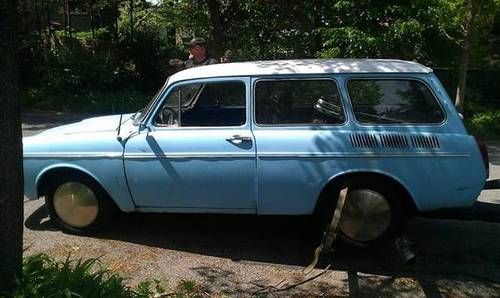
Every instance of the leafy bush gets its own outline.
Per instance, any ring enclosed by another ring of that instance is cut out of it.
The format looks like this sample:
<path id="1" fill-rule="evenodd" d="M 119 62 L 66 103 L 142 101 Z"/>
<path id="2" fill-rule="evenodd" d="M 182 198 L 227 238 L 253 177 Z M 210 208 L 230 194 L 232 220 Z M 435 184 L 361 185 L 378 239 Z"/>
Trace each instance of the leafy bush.
<path id="1" fill-rule="evenodd" d="M 472 134 L 486 138 L 492 138 L 500 136 L 500 110 L 492 110 L 474 114 L 470 119 L 465 122 L 469 130 Z"/>
<path id="2" fill-rule="evenodd" d="M 111 113 L 134 112 L 145 106 L 152 96 L 131 88 L 120 91 L 110 91 L 110 92 L 90 90 L 84 93 L 73 93 L 61 94 L 52 92 L 52 90 L 45 88 L 31 88 L 24 91 L 21 96 L 22 106 L 42 110 L 60 110 L 77 112 L 82 113 Z"/>
<path id="3" fill-rule="evenodd" d="M 25 258 L 23 265 L 23 274 L 12 294 L 13 297 L 122 297 L 133 297 L 135 293 L 125 285 L 123 278 L 104 269 L 100 265 L 98 259 L 93 259 L 73 261 L 68 258 L 63 262 L 58 262 L 43 253 Z"/>
<path id="4" fill-rule="evenodd" d="M 179 297 L 194 297 L 199 295 L 198 287 L 196 283 L 192 281 L 184 281 L 179 284 L 176 290 L 167 294 L 165 288 L 159 280 L 147 281 L 139 283 L 135 290 L 126 285 L 125 280 L 117 274 L 103 268 L 99 260 L 94 258 L 83 261 L 82 259 L 76 260 L 72 260 L 68 257 L 65 261 L 59 262 L 45 254 L 37 254 L 25 258 L 23 264 L 22 276 L 17 282 L 16 288 L 10 293 L 0 293 L 0 297 L 114 297 L 130 297 L 134 298 L 159 297 L 163 295 Z"/>

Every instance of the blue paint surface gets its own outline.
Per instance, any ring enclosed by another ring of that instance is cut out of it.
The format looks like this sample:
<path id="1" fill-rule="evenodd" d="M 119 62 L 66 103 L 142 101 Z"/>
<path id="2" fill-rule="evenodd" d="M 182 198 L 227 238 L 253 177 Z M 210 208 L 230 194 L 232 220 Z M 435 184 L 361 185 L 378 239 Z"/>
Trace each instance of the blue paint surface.
<path id="1" fill-rule="evenodd" d="M 100 184 L 123 211 L 202 212 L 262 214 L 311 214 L 321 191 L 329 181 L 345 174 L 358 172 L 382 174 L 398 182 L 407 190 L 418 209 L 424 211 L 443 208 L 472 206 L 486 181 L 486 174 L 476 142 L 466 131 L 452 103 L 441 84 L 432 73 L 402 74 L 356 74 L 340 73 L 336 74 L 264 76 L 268 78 L 331 78 L 337 82 L 346 114 L 347 123 L 339 125 L 258 126 L 254 121 L 253 88 L 256 81 L 264 77 L 211 78 L 191 81 L 202 83 L 225 80 L 242 81 L 246 87 L 246 124 L 235 127 L 186 127 L 182 128 L 156 127 L 151 120 L 161 102 L 176 84 L 184 84 L 190 81 L 178 82 L 166 86 L 139 125 L 133 124 L 132 115 L 123 115 L 120 136 L 122 140 L 116 139 L 120 115 L 94 118 L 48 130 L 36 136 L 24 138 L 24 161 L 25 195 L 31 199 L 38 199 L 37 184 L 54 169 L 68 168 L 88 174 Z M 360 125 L 355 120 L 346 90 L 347 78 L 408 78 L 420 80 L 432 89 L 446 115 L 446 121 L 436 125 Z M 377 140 L 379 147 L 357 146 L 356 140 L 362 142 L 368 136 Z M 236 144 L 227 140 L 236 135 L 248 137 L 246 141 Z M 391 144 L 392 140 L 406 140 L 403 145 Z M 418 140 L 427 141 L 427 146 L 419 146 Z M 389 140 L 384 147 L 382 140 Z"/>

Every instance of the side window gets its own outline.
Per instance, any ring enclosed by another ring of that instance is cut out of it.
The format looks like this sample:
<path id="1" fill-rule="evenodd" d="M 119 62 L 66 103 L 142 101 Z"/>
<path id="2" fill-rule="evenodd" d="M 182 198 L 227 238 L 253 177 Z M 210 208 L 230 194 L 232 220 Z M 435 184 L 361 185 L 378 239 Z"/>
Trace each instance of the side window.
<path id="1" fill-rule="evenodd" d="M 340 124 L 345 122 L 345 116 L 336 83 L 331 80 L 321 80 L 272 80 L 258 81 L 255 88 L 256 123 L 261 124 Z"/>
<path id="2" fill-rule="evenodd" d="M 244 82 L 234 81 L 219 82 L 200 84 L 201 83 L 183 85 L 176 88 L 168 95 L 158 116 L 156 122 L 160 126 L 182 126 L 186 127 L 209 126 L 242 126 L 246 121 L 246 92 Z"/>
<path id="3" fill-rule="evenodd" d="M 424 83 L 416 80 L 392 79 L 350 79 L 347 84 L 349 95 L 357 121 L 364 124 L 410 124 L 414 123 L 425 124 L 441 123 L 444 119 L 444 113 L 441 107 L 432 93 Z"/>

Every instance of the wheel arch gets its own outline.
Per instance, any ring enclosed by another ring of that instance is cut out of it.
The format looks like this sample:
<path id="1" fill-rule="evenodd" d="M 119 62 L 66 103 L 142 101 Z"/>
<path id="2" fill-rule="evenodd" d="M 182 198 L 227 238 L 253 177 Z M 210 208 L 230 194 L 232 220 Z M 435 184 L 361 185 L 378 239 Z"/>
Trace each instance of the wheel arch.
<path id="1" fill-rule="evenodd" d="M 46 168 L 38 174 L 35 180 L 36 190 L 36 196 L 39 197 L 45 195 L 51 179 L 52 178 L 58 175 L 76 174 L 85 176 L 93 180 L 106 194 L 112 200 L 114 204 L 118 206 L 115 201 L 110 194 L 105 188 L 101 182 L 97 177 L 87 170 L 83 168 L 70 164 L 59 164 Z"/>
<path id="2" fill-rule="evenodd" d="M 330 178 L 325 184 L 317 197 L 317 199 L 314 208 L 314 212 L 316 213 L 324 201 L 328 200 L 329 196 L 327 194 L 333 190 L 338 189 L 344 185 L 349 185 L 349 181 L 360 180 L 364 179 L 365 180 L 376 181 L 382 183 L 386 183 L 394 187 L 398 196 L 401 197 L 401 204 L 403 208 L 403 211 L 406 215 L 411 216 L 417 213 L 419 209 L 411 192 L 402 181 L 387 173 L 383 172 L 368 170 L 362 170 L 358 171 L 349 171 L 340 173 Z"/>

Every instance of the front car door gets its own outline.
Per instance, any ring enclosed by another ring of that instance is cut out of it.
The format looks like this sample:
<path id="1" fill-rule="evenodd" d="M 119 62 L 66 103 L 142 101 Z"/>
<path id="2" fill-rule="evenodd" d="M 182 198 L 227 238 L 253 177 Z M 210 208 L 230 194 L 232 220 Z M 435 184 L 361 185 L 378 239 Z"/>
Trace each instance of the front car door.
<path id="1" fill-rule="evenodd" d="M 147 128 L 129 140 L 126 145 L 124 157 L 125 169 L 131 193 L 135 202 L 139 209 L 151 209 L 166 208 L 172 211 L 192 212 L 256 213 L 256 155 L 254 138 L 250 129 L 250 113 L 249 108 L 250 78 L 238 77 L 187 81 L 170 86 L 164 97 L 147 121 Z"/>

